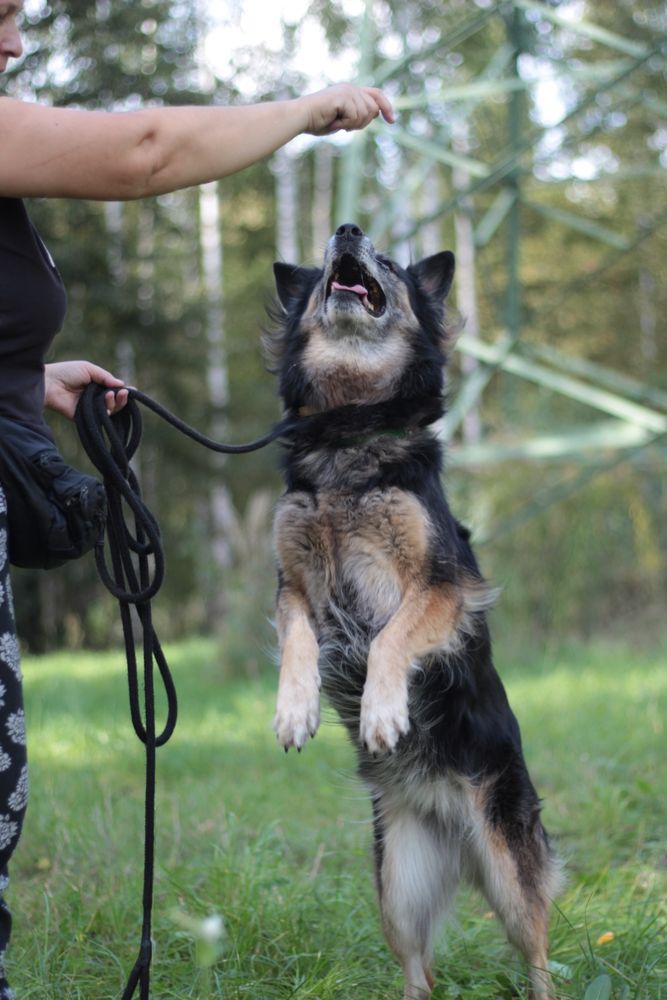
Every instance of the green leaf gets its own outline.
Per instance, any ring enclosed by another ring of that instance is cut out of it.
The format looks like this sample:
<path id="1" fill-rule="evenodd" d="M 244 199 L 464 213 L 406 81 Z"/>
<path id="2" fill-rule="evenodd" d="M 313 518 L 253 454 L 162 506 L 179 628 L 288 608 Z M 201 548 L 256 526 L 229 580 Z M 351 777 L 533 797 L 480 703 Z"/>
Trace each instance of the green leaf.
<path id="1" fill-rule="evenodd" d="M 610 976 L 603 974 L 594 979 L 588 986 L 584 995 L 584 1000 L 609 1000 L 612 992 L 612 982 Z"/>

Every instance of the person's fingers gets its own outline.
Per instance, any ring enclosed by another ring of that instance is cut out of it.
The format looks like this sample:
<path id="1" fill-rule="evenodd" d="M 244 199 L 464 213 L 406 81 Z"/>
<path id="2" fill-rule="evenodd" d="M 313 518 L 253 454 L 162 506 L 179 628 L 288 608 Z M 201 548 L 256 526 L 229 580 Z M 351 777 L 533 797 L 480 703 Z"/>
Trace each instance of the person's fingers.
<path id="1" fill-rule="evenodd" d="M 116 407 L 118 410 L 123 408 L 127 404 L 129 397 L 129 393 L 127 389 L 121 389 L 115 394 L 116 402 Z"/>
<path id="2" fill-rule="evenodd" d="M 368 94 L 363 91 L 355 93 L 351 111 L 351 123 L 349 127 L 358 129 L 363 128 L 379 114 L 379 110 L 376 103 Z"/>
<path id="3" fill-rule="evenodd" d="M 124 385 L 124 381 L 100 366 L 86 362 L 86 367 L 90 380 L 106 386 L 117 387 Z"/>
<path id="4" fill-rule="evenodd" d="M 373 99 L 386 122 L 390 124 L 395 122 L 396 118 L 392 104 L 380 88 L 370 87 L 366 88 L 367 92 Z"/>
<path id="5" fill-rule="evenodd" d="M 303 98 L 310 107 L 310 123 L 307 130 L 317 135 L 330 135 L 342 129 L 349 131 L 364 128 L 381 113 L 388 122 L 394 121 L 394 113 L 390 102 L 378 88 L 342 84 Z"/>
<path id="6" fill-rule="evenodd" d="M 387 121 L 394 122 L 393 108 L 388 100 L 378 88 L 363 88 L 355 94 L 356 102 L 357 121 L 355 123 L 356 127 L 364 127 L 381 114 Z"/>
<path id="7" fill-rule="evenodd" d="M 336 117 L 331 126 L 333 130 L 343 129 L 349 131 L 364 128 L 379 112 L 378 107 L 370 96 L 359 90 L 354 90 L 344 95 L 338 106 Z"/>
<path id="8" fill-rule="evenodd" d="M 129 394 L 127 389 L 119 389 L 117 392 L 112 391 L 105 393 L 105 401 L 108 415 L 112 415 L 120 411 L 127 403 Z"/>

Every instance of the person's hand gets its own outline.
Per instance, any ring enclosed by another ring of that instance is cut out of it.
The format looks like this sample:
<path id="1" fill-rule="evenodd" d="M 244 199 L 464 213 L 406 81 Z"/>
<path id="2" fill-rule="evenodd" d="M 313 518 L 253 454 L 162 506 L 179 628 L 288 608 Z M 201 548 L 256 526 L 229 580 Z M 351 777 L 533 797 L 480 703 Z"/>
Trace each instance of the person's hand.
<path id="1" fill-rule="evenodd" d="M 54 411 L 74 420 L 77 403 L 85 387 L 92 382 L 114 389 L 121 389 L 116 392 L 110 391 L 105 394 L 107 412 L 111 415 L 123 408 L 128 400 L 128 389 L 121 388 L 124 384 L 122 380 L 117 378 L 103 368 L 86 361 L 69 361 L 45 365 L 45 406 Z"/>
<path id="2" fill-rule="evenodd" d="M 386 122 L 393 123 L 395 119 L 392 105 L 380 89 L 369 87 L 363 87 L 347 84 L 340 84 L 297 99 L 302 102 L 307 118 L 307 124 L 304 131 L 317 136 L 329 135 L 343 129 L 349 131 L 364 128 L 381 113 Z"/>

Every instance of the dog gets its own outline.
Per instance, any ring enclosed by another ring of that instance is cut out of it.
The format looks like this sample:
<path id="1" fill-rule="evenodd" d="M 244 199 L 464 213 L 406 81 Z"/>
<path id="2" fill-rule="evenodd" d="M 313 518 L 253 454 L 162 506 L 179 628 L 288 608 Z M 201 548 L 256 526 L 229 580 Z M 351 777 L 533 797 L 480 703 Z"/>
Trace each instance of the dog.
<path id="1" fill-rule="evenodd" d="M 524 762 L 519 728 L 493 663 L 486 615 L 495 594 L 480 573 L 466 528 L 451 514 L 442 486 L 442 450 L 432 426 L 443 413 L 444 372 L 452 333 L 445 302 L 454 274 L 454 255 L 447 250 L 404 268 L 377 251 L 358 225 L 344 224 L 328 240 L 322 268 L 274 264 L 278 300 L 265 342 L 287 416 L 294 418 L 284 451 L 285 492 L 277 503 L 274 526 L 278 579 L 276 622 L 281 660 L 274 730 L 282 747 L 300 750 L 318 729 L 322 689 L 339 714 L 357 751 L 359 771 L 372 799 L 376 883 L 384 935 L 404 970 L 404 1000 L 426 1000 L 434 986 L 431 966 L 434 937 L 462 876 L 480 888 L 504 924 L 509 939 L 528 961 L 532 1000 L 546 1000 L 551 995 L 546 946 L 550 903 L 560 886 L 560 866 L 540 819 L 540 803 Z"/>

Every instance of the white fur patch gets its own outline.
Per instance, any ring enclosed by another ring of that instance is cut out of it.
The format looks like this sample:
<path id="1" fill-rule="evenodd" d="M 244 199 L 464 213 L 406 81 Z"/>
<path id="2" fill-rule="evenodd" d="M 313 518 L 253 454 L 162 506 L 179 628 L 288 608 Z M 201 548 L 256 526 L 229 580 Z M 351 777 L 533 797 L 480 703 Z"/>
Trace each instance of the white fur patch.
<path id="1" fill-rule="evenodd" d="M 435 935 L 444 914 L 454 897 L 460 878 L 460 838 L 441 832 L 410 811 L 393 812 L 382 807 L 383 857 L 380 875 L 382 917 L 387 938 L 402 964 L 405 984 L 404 1000 L 425 1000 L 431 993 L 428 974 Z"/>
<path id="2" fill-rule="evenodd" d="M 393 750 L 400 736 L 406 734 L 410 727 L 408 707 L 408 697 L 407 674 L 390 684 L 383 683 L 381 675 L 369 672 L 361 700 L 360 727 L 359 734 L 360 740 L 372 754 Z"/>
<path id="3" fill-rule="evenodd" d="M 275 716 L 273 722 L 273 728 L 280 745 L 287 749 L 292 746 L 301 749 L 310 737 L 314 736 L 319 727 L 320 715 L 320 700 L 319 687 L 312 675 L 300 681 L 290 678 L 280 683 Z"/>

